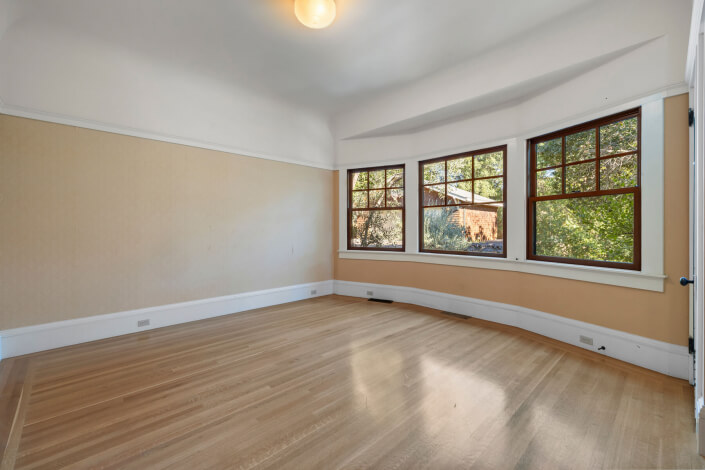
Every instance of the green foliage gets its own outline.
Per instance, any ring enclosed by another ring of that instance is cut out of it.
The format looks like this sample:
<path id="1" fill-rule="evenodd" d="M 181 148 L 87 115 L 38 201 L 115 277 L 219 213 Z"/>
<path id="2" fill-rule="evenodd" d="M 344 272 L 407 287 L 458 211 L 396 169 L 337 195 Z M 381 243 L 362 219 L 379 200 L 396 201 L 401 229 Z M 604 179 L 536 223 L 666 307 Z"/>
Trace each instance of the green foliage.
<path id="1" fill-rule="evenodd" d="M 351 241 L 354 246 L 361 247 L 394 248 L 402 246 L 402 212 L 398 210 L 353 210 L 351 218 Z M 403 203 L 403 187 L 396 189 L 371 189 L 367 191 L 353 191 L 353 208 L 384 207 L 386 197 L 387 207 L 401 207 Z M 370 186 L 384 186 L 385 181 L 384 170 L 369 172 Z M 387 176 L 387 183 L 393 186 L 402 186 L 399 182 L 404 177 L 400 171 Z M 366 175 L 369 173 L 365 172 L 359 175 Z"/>
<path id="2" fill-rule="evenodd" d="M 472 165 L 473 157 L 464 157 L 462 158 L 448 160 L 447 165 L 447 177 L 448 181 L 452 181 L 463 180 L 472 178 Z"/>
<path id="3" fill-rule="evenodd" d="M 493 178 L 477 180 L 474 181 L 474 193 L 479 196 L 485 197 L 497 201 L 503 201 L 503 177 L 498 178 Z"/>
<path id="4" fill-rule="evenodd" d="M 368 172 L 356 172 L 358 173 L 353 173 L 352 178 L 352 182 L 353 190 L 363 190 L 368 188 Z"/>
<path id="5" fill-rule="evenodd" d="M 638 127 L 637 118 L 634 117 L 604 126 L 600 128 L 600 156 L 636 151 L 638 147 Z"/>
<path id="6" fill-rule="evenodd" d="M 398 189 L 391 189 L 387 190 L 387 207 L 403 207 L 404 193 L 403 187 Z"/>
<path id="7" fill-rule="evenodd" d="M 503 240 L 504 238 L 504 207 L 499 207 L 497 210 L 497 239 L 499 240 Z"/>
<path id="8" fill-rule="evenodd" d="M 631 263 L 634 259 L 634 194 L 618 194 L 587 197 L 539 201 L 535 202 L 535 251 L 536 255 L 566 258 Z M 595 128 L 566 136 L 565 163 L 593 159 L 591 162 L 566 166 L 562 169 L 545 170 L 536 172 L 536 196 L 558 195 L 563 193 L 562 183 L 565 177 L 565 194 L 596 191 L 597 184 Z M 629 152 L 635 152 L 638 148 L 638 118 L 630 118 L 599 127 L 600 153 L 602 157 Z M 600 190 L 635 187 L 638 183 L 638 158 L 636 154 L 604 159 L 599 160 Z M 537 144 L 537 168 L 556 164 L 562 149 L 561 138 Z"/>
<path id="9" fill-rule="evenodd" d="M 368 191 L 352 191 L 352 208 L 364 208 L 368 207 Z"/>
<path id="10" fill-rule="evenodd" d="M 385 189 L 379 190 L 369 190 L 369 207 L 384 207 L 385 195 Z"/>
<path id="11" fill-rule="evenodd" d="M 440 183 L 445 182 L 445 162 L 442 161 L 440 162 L 425 164 L 423 167 L 423 172 L 424 184 Z"/>
<path id="12" fill-rule="evenodd" d="M 496 152 L 487 154 L 477 155 L 474 157 L 475 173 L 474 177 L 478 178 L 503 175 L 504 171 L 504 156 L 503 152 Z"/>
<path id="13" fill-rule="evenodd" d="M 553 140 L 538 143 L 536 146 L 536 168 L 542 168 L 555 166 L 562 163 L 562 138 L 558 138 Z"/>
<path id="14" fill-rule="evenodd" d="M 466 238 L 464 229 L 451 221 L 452 213 L 458 210 L 454 207 L 447 208 L 430 208 L 424 209 L 424 228 L 423 232 L 424 238 L 424 248 L 432 250 L 455 251 L 466 251 L 471 243 Z"/>
<path id="15" fill-rule="evenodd" d="M 369 172 L 369 185 L 370 189 L 375 188 L 385 188 L 385 170 L 378 170 Z"/>
<path id="16" fill-rule="evenodd" d="M 401 216 L 402 212 L 398 210 L 392 211 L 383 210 L 381 211 L 354 211 L 352 215 L 351 227 L 352 231 L 352 241 L 354 246 L 361 247 L 375 247 L 379 248 L 384 247 L 402 247 L 402 223 Z"/>
<path id="17" fill-rule="evenodd" d="M 536 255 L 579 259 L 633 263 L 634 241 L 634 197 L 631 193 L 583 198 L 577 198 L 539 201 L 535 202 L 536 220 Z"/>
<path id="18" fill-rule="evenodd" d="M 499 240 L 486 241 L 486 239 L 472 239 L 470 234 L 460 225 L 453 221 L 453 216 L 459 208 L 455 206 L 439 208 L 424 208 L 424 221 L 423 226 L 424 248 L 431 250 L 485 253 L 501 253 L 503 248 L 503 209 L 499 208 L 497 213 L 498 235 Z"/>
<path id="19" fill-rule="evenodd" d="M 637 186 L 637 159 L 636 155 L 626 155 L 628 156 L 616 157 L 600 161 L 600 179 L 601 189 L 613 189 Z"/>
<path id="20" fill-rule="evenodd" d="M 392 188 L 403 187 L 403 169 L 399 168 L 400 169 L 388 169 L 386 175 L 387 183 L 387 187 Z"/>
<path id="21" fill-rule="evenodd" d="M 566 137 L 566 162 L 569 163 L 595 158 L 596 145 L 595 141 L 596 135 L 595 129 L 591 129 L 573 134 Z"/>
<path id="22" fill-rule="evenodd" d="M 584 192 L 593 191 L 596 189 L 596 168 L 594 162 L 589 162 L 587 163 L 565 166 L 566 180 L 566 193 Z"/>
<path id="23" fill-rule="evenodd" d="M 536 196 L 544 196 L 560 194 L 562 191 L 562 175 L 563 173 L 561 168 L 545 170 L 536 172 Z"/>

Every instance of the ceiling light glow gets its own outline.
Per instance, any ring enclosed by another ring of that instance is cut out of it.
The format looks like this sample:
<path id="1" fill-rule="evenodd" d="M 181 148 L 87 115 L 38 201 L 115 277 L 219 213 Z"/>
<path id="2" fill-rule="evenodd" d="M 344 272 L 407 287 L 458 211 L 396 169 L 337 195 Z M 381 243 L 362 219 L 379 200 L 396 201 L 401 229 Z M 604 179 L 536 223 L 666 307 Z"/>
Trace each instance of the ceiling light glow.
<path id="1" fill-rule="evenodd" d="M 298 20 L 307 27 L 314 29 L 321 29 L 330 25 L 334 20 L 336 16 L 336 5 L 334 0 L 295 0 L 294 7 L 295 14 Z"/>

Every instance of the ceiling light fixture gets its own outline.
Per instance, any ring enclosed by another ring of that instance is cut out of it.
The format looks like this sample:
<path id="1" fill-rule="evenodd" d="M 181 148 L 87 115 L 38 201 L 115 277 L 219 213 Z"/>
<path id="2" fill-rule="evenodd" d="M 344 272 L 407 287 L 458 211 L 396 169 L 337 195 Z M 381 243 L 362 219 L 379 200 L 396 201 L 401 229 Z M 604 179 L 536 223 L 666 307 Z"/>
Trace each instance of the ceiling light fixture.
<path id="1" fill-rule="evenodd" d="M 334 20 L 336 16 L 336 5 L 334 0 L 295 0 L 294 7 L 295 14 L 298 20 L 307 27 L 314 29 L 321 29 L 330 25 Z"/>

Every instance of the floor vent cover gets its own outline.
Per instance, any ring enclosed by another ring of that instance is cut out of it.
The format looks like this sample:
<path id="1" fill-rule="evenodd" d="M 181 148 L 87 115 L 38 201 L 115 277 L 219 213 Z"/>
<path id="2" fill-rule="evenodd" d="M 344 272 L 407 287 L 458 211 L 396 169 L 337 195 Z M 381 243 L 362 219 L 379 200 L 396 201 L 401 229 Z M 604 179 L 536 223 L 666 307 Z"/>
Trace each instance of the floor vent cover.
<path id="1" fill-rule="evenodd" d="M 441 314 L 454 317 L 459 319 L 466 320 L 472 317 L 464 315 L 463 315 L 452 312 L 446 311 L 440 311 Z"/>
<path id="2" fill-rule="evenodd" d="M 392 300 L 382 299 L 373 298 L 369 298 L 368 301 L 374 302 L 385 303 L 393 303 L 393 301 Z"/>

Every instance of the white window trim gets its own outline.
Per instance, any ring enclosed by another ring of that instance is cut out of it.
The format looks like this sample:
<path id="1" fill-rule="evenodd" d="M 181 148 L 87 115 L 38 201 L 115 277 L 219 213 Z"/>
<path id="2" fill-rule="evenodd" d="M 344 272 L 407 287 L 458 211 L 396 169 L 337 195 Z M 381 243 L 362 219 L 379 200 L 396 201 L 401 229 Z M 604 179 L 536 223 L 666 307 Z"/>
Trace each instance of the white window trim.
<path id="1" fill-rule="evenodd" d="M 347 250 L 347 170 L 357 167 L 353 164 L 339 169 L 339 258 L 426 263 L 521 272 L 660 292 L 664 290 L 664 169 L 664 99 L 667 93 L 660 93 L 606 110 L 577 117 L 512 138 L 468 147 L 458 152 L 502 145 L 507 146 L 507 258 L 491 258 L 478 256 L 420 253 L 418 235 L 418 161 L 431 158 L 427 155 L 384 164 L 405 164 L 405 229 L 406 243 L 405 252 L 390 252 Z M 586 122 L 638 106 L 642 107 L 641 191 L 642 199 L 642 270 L 636 271 L 526 260 L 526 163 L 526 141 L 532 137 Z"/>

